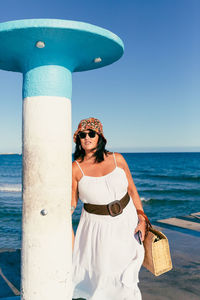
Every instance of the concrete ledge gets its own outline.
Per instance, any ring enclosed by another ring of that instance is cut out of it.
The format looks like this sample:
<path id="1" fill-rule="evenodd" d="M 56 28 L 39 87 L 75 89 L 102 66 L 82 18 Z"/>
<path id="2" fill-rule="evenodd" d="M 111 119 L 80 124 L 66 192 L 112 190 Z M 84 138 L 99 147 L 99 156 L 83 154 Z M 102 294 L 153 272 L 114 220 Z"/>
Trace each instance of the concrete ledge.
<path id="1" fill-rule="evenodd" d="M 189 221 L 177 218 L 169 218 L 167 219 L 159 220 L 156 222 L 161 223 L 169 224 L 171 225 L 184 228 L 192 230 L 199 231 L 200 233 L 200 223 L 197 223 L 193 221 Z"/>

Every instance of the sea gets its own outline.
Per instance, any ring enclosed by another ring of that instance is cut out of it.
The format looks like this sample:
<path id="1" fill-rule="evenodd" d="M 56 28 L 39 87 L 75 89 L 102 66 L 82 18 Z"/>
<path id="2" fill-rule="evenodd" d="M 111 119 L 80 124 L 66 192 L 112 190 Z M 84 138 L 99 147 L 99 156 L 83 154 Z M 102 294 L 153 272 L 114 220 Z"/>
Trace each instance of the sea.
<path id="1" fill-rule="evenodd" d="M 165 153 L 122 153 L 127 162 L 142 203 L 144 210 L 151 222 L 161 219 L 172 217 L 183 216 L 192 213 L 200 211 L 200 153 L 196 152 L 180 153 Z M 22 156 L 17 154 L 7 155 L 2 154 L 0 157 L 0 248 L 21 248 L 21 234 L 22 212 Z M 76 231 L 80 217 L 82 206 L 80 199 L 73 215 L 73 228 Z"/>

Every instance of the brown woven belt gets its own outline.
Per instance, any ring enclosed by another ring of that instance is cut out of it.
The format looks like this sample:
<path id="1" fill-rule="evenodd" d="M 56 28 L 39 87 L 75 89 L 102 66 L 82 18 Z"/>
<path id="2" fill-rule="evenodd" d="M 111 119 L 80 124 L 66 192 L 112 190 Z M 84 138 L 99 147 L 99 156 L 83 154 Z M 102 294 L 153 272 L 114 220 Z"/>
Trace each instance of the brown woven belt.
<path id="1" fill-rule="evenodd" d="M 127 194 L 120 200 L 116 200 L 106 205 L 99 205 L 87 203 L 84 204 L 84 209 L 89 213 L 100 215 L 110 215 L 113 217 L 118 215 L 122 213 L 127 204 L 129 203 L 130 197 L 127 191 Z"/>

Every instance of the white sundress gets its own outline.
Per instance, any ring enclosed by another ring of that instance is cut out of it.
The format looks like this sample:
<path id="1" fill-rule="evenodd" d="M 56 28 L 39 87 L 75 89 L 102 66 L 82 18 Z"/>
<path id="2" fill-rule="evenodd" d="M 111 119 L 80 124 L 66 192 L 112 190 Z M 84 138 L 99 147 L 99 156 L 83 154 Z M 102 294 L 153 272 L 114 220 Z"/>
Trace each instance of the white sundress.
<path id="1" fill-rule="evenodd" d="M 83 298 L 89 300 L 141 300 L 142 298 L 140 290 L 138 286 L 139 279 L 138 275 L 144 259 L 144 246 L 137 241 L 134 236 L 134 231 L 138 223 L 138 217 L 135 206 L 131 198 L 128 204 L 120 215 L 113 217 L 109 215 L 97 215 L 89 213 L 82 208 L 80 220 L 75 237 L 73 253 L 73 298 Z M 112 201 L 121 199 L 127 193 L 128 181 L 125 173 L 123 169 L 117 166 L 114 153 L 115 169 L 111 172 L 104 176 L 98 177 L 85 176 L 79 164 L 77 163 L 83 175 L 78 183 L 79 197 L 83 203 L 102 204 L 107 204 Z"/>

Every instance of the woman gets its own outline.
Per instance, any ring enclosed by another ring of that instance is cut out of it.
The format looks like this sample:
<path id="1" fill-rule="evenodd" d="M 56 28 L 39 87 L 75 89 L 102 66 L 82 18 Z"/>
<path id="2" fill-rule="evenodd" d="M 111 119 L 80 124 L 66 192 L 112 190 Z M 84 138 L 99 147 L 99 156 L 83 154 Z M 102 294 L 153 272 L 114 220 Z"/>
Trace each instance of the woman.
<path id="1" fill-rule="evenodd" d="M 138 287 L 138 274 L 144 259 L 144 248 L 142 243 L 145 237 L 146 227 L 142 204 L 133 181 L 130 171 L 126 162 L 122 155 L 118 153 L 111 153 L 105 150 L 106 140 L 103 134 L 103 130 L 101 122 L 97 119 L 93 118 L 83 119 L 79 124 L 78 128 L 74 134 L 74 141 L 76 145 L 74 156 L 75 160 L 72 166 L 72 214 L 76 206 L 79 198 L 84 204 L 73 247 L 73 279 L 74 289 L 73 298 L 83 298 L 89 300 L 142 300 L 140 291 Z M 136 237 L 139 230 L 141 233 L 141 244 Z M 111 203 L 116 200 L 121 200 L 117 202 Z"/>

